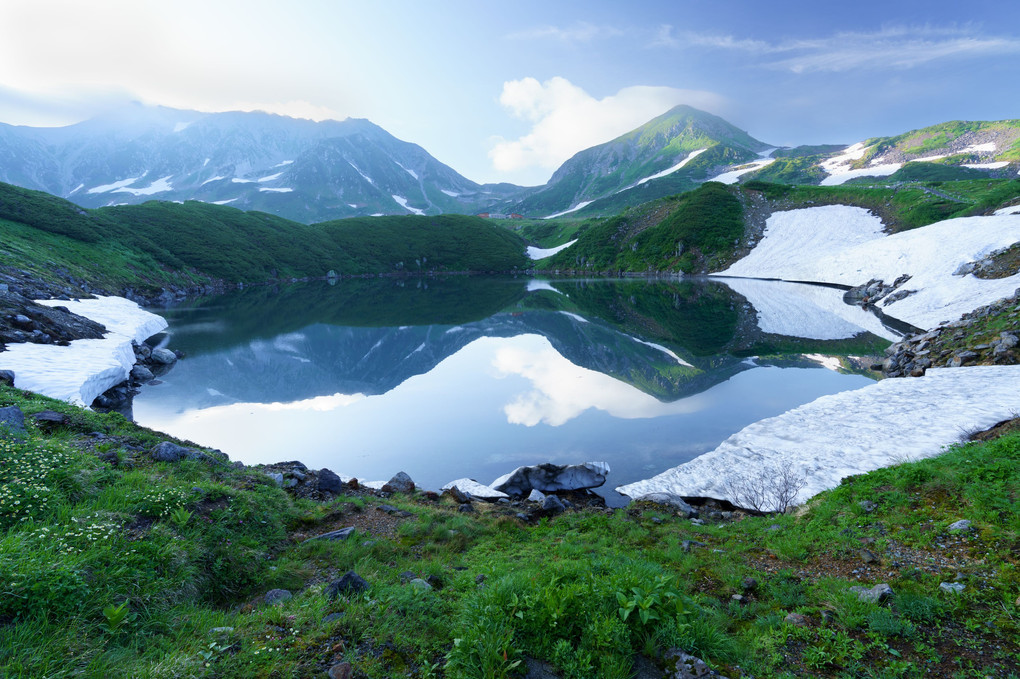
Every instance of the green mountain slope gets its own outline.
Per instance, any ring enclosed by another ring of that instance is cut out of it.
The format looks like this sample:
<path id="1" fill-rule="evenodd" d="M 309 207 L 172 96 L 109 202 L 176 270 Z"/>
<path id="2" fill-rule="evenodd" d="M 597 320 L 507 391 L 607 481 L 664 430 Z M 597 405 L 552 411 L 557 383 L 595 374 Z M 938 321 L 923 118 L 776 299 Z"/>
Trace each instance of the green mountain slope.
<path id="1" fill-rule="evenodd" d="M 728 166 L 755 158 L 767 146 L 721 118 L 687 106 L 677 106 L 661 116 L 614 140 L 578 153 L 561 166 L 546 185 L 514 205 L 512 211 L 528 215 L 543 216 L 567 210 L 581 203 L 618 196 L 612 205 L 632 205 L 683 190 L 689 190 L 708 177 L 713 168 Z M 701 151 L 680 169 L 661 178 L 648 179 L 675 166 L 696 151 Z"/>
<path id="2" fill-rule="evenodd" d="M 191 283 L 217 279 L 229 282 L 255 282 L 269 279 L 325 276 L 330 269 L 342 275 L 357 274 L 457 271 L 507 271 L 527 266 L 522 238 L 478 218 L 456 215 L 363 218 L 306 225 L 271 215 L 192 201 L 181 204 L 151 201 L 140 205 L 85 210 L 65 200 L 40 192 L 0 183 L 0 264 L 44 272 L 58 268 L 99 285 L 116 289 L 128 284 L 158 287 L 168 281 Z"/>

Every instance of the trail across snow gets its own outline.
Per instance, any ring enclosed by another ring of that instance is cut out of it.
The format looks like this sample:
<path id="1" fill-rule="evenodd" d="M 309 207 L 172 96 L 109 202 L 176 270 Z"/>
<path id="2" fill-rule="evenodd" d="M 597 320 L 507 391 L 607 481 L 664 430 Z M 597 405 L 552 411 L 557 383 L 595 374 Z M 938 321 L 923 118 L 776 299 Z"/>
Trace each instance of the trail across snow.
<path id="1" fill-rule="evenodd" d="M 616 488 L 621 493 L 635 499 L 654 492 L 666 492 L 684 496 L 711 497 L 735 501 L 726 482 L 734 477 L 734 471 L 752 476 L 787 462 L 808 483 L 798 496 L 799 502 L 839 484 L 842 478 L 909 460 L 935 456 L 946 446 L 958 442 L 965 431 L 990 427 L 1020 411 L 1020 366 L 983 366 L 979 367 L 931 369 L 921 378 L 888 379 L 858 390 L 829 395 L 778 416 L 752 424 L 727 439 L 714 450 L 652 478 Z"/>
<path id="2" fill-rule="evenodd" d="M 164 318 L 141 309 L 135 302 L 119 297 L 100 297 L 92 300 L 40 300 L 39 304 L 67 307 L 70 311 L 103 324 L 108 331 L 102 339 L 85 339 L 73 341 L 67 346 L 22 343 L 7 345 L 7 350 L 0 353 L 0 368 L 15 371 L 15 386 L 80 405 L 89 405 L 100 394 L 126 379 L 135 361 L 131 340 L 140 342 L 166 328 L 167 324 Z"/>

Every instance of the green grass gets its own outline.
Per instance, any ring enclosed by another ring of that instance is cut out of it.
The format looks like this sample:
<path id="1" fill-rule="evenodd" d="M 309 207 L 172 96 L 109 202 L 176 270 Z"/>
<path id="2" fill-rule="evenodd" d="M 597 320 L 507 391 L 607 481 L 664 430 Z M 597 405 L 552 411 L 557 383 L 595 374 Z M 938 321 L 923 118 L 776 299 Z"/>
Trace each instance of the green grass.
<path id="1" fill-rule="evenodd" d="M 480 218 L 456 215 L 362 218 L 307 225 L 266 214 L 191 201 L 181 204 L 153 201 L 137 205 L 86 210 L 47 194 L 0 183 L 0 264 L 29 269 L 52 279 L 54 270 L 61 268 L 106 287 L 137 285 L 157 288 L 168 282 L 205 282 L 213 279 L 231 282 L 256 282 L 284 278 L 324 277 L 331 270 L 341 275 L 389 274 L 460 271 L 503 272 L 526 267 L 523 239 Z"/>
<path id="2" fill-rule="evenodd" d="M 519 677 L 528 656 L 550 663 L 565 677 L 629 677 L 637 654 L 661 663 L 661 652 L 677 647 L 703 658 L 731 677 L 741 670 L 759 677 L 872 676 L 1009 676 L 1017 671 L 1020 572 L 1014 546 L 1020 539 L 1020 434 L 954 448 L 942 455 L 850 478 L 794 514 L 695 525 L 657 506 L 634 506 L 612 512 L 572 512 L 529 526 L 512 517 L 518 509 L 482 505 L 475 514 L 460 514 L 452 502 L 395 496 L 385 501 L 412 512 L 391 535 L 360 532 L 346 542 L 309 542 L 292 539 L 371 518 L 380 499 L 343 497 L 325 504 L 295 499 L 254 469 L 236 469 L 222 462 L 153 463 L 143 451 L 163 437 L 114 415 L 101 415 L 1 386 L 0 405 L 18 404 L 27 414 L 50 407 L 68 414 L 69 424 L 48 434 L 31 427 L 25 442 L 0 442 L 0 674 L 6 677 L 234 677 L 321 676 L 330 665 L 346 659 L 362 677 Z M 338 599 L 323 596 L 325 582 L 353 569 L 372 585 L 365 594 Z M 885 604 L 861 603 L 848 587 L 887 581 L 896 595 Z M 296 596 L 273 607 L 258 605 L 257 597 L 275 586 L 290 589 Z M 421 590 L 401 582 L 402 571 L 438 578 L 441 589 Z M 866 539 L 882 565 L 864 568 L 856 554 Z M 945 527 L 960 517 L 974 521 L 975 532 L 950 536 Z M 962 574 L 963 595 L 945 594 L 937 585 Z M 803 629 L 782 622 L 788 612 L 799 612 L 810 621 Z M 118 453 L 117 467 L 97 459 L 95 451 Z M 684 550 L 682 540 L 698 540 L 708 547 Z M 750 576 L 759 584 L 748 591 L 740 584 Z M 860 506 L 863 499 L 878 505 L 870 514 Z"/>

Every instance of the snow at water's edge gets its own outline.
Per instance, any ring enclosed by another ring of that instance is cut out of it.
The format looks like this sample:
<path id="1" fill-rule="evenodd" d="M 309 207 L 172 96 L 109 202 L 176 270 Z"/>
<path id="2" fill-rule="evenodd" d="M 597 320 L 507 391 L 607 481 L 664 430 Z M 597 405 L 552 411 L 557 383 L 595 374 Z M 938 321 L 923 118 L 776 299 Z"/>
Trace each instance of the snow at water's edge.
<path id="1" fill-rule="evenodd" d="M 882 302 L 882 309 L 891 316 L 923 328 L 958 319 L 963 314 L 1012 294 L 1020 285 L 1020 274 L 1000 279 L 979 279 L 971 275 L 952 275 L 962 264 L 978 261 L 992 252 L 1020 241 L 1020 215 L 1000 215 L 952 219 L 888 236 L 882 233 L 880 220 L 862 208 L 843 206 L 825 206 L 774 213 L 768 220 L 763 238 L 749 254 L 718 275 L 832 283 L 855 286 L 876 278 L 889 284 L 905 273 L 912 277 L 901 289 L 915 292 L 909 296 L 891 304 Z"/>
<path id="2" fill-rule="evenodd" d="M 727 485 L 735 473 L 752 476 L 787 462 L 807 483 L 796 499 L 801 502 L 822 491 L 837 486 L 842 478 L 909 460 L 937 456 L 946 446 L 960 441 L 962 432 L 987 428 L 1014 415 L 1020 408 L 1020 366 L 981 366 L 977 367 L 930 369 L 924 377 L 888 379 L 858 390 L 829 395 L 778 416 L 757 422 L 731 436 L 713 451 L 652 478 L 619 487 L 618 492 L 635 499 L 651 493 L 666 492 L 683 496 L 710 497 L 735 501 Z"/>
<path id="3" fill-rule="evenodd" d="M 553 255 L 573 245 L 577 241 L 576 239 L 552 248 L 543 249 L 532 246 L 527 247 L 527 254 L 530 259 L 535 260 L 539 260 Z"/>
<path id="4" fill-rule="evenodd" d="M 164 318 L 141 309 L 135 302 L 119 297 L 100 297 L 92 300 L 39 300 L 40 305 L 67 307 L 70 311 L 103 324 L 108 330 L 103 339 L 88 339 L 72 341 L 68 347 L 24 343 L 8 344 L 6 352 L 0 352 L 0 369 L 14 370 L 16 387 L 80 405 L 89 405 L 97 396 L 126 379 L 135 361 L 131 341 L 141 342 L 166 328 L 167 324 Z"/>

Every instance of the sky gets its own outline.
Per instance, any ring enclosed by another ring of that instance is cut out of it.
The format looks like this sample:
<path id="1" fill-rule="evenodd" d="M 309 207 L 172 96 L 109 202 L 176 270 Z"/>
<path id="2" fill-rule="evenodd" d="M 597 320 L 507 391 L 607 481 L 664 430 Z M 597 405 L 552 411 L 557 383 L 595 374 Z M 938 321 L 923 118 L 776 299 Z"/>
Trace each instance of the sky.
<path id="1" fill-rule="evenodd" d="M 572 154 L 625 133 L 680 103 L 716 113 L 764 142 L 779 146 L 854 142 L 954 119 L 991 120 L 1020 117 L 1020 3 L 1012 0 L 926 1 L 677 0 L 581 1 L 374 0 L 370 2 L 339 0 L 0 0 L 0 123 L 45 126 L 72 124 L 130 102 L 204 111 L 258 110 L 311 119 L 367 118 L 400 139 L 413 142 L 473 181 L 539 185 Z"/>

